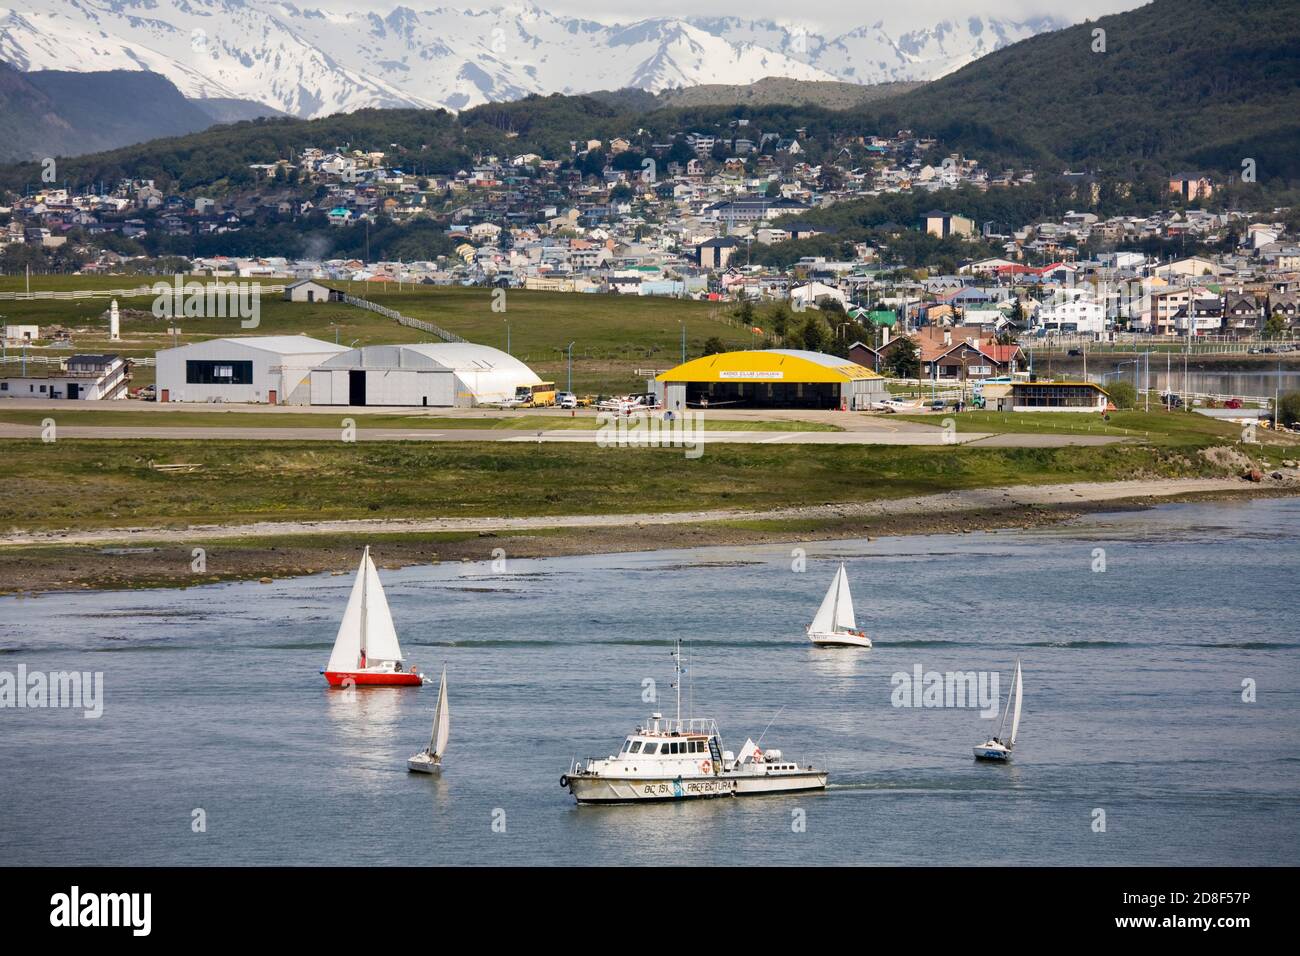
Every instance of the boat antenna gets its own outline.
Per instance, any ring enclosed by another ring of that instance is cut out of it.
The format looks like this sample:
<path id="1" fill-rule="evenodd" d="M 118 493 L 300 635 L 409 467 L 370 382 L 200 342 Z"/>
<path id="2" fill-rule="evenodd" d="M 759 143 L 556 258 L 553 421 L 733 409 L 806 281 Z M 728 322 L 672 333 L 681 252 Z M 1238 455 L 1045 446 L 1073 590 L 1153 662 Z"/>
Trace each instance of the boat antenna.
<path id="1" fill-rule="evenodd" d="M 676 697 L 676 728 L 680 733 L 681 725 L 681 683 L 682 671 L 681 648 L 681 638 L 676 638 L 674 655 L 676 677 L 675 681 Z"/>
<path id="2" fill-rule="evenodd" d="M 688 651 L 688 659 L 687 674 L 691 679 L 688 686 L 688 720 L 693 720 L 693 678 L 692 657 Z"/>
<path id="3" fill-rule="evenodd" d="M 757 747 L 761 742 L 767 731 L 784 710 L 787 705 L 783 705 L 781 707 L 767 725 L 756 742 L 755 746 Z"/>

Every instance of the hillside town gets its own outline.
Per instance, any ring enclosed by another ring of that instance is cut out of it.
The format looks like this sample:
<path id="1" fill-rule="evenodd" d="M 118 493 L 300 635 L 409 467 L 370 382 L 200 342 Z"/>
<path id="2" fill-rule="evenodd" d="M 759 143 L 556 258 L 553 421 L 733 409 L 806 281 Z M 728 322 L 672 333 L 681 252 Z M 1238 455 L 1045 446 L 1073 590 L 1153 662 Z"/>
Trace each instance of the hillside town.
<path id="1" fill-rule="evenodd" d="M 322 254 L 290 257 L 271 247 L 250 255 L 193 255 L 187 270 L 217 278 L 282 277 L 384 284 L 483 285 L 525 289 L 831 307 L 881 327 L 974 326 L 992 335 L 1106 337 L 1118 334 L 1245 337 L 1289 335 L 1300 311 L 1300 237 L 1284 223 L 1284 210 L 1251 212 L 1202 209 L 1221 185 L 1205 172 L 1172 172 L 1166 185 L 1171 207 L 1151 214 L 1103 217 L 1094 211 L 1102 185 L 1088 173 L 1059 172 L 1080 206 L 1053 221 L 1010 223 L 979 219 L 959 206 L 929 209 L 911 221 L 879 224 L 868 241 L 842 241 L 822 212 L 871 197 L 934 193 L 936 204 L 957 196 L 1034 184 L 1033 170 L 993 170 L 910 131 L 811 142 L 806 129 L 762 130 L 739 118 L 724 130 L 687 130 L 659 143 L 651 138 L 571 141 L 565 159 L 490 155 L 453 174 L 417 174 L 394 165 L 384 151 L 307 146 L 290 159 L 249 165 L 252 187 L 223 195 L 165 193 L 151 180 L 131 180 L 89 190 L 33 189 L 1 209 L 0 255 L 26 247 L 56 252 L 79 273 L 90 274 L 149 269 L 150 257 L 112 250 L 145 238 L 209 240 L 275 224 L 329 224 L 309 240 Z M 403 257 L 369 256 L 370 232 L 386 226 L 421 230 L 438 254 Z M 926 236 L 961 254 L 921 263 L 905 240 Z M 362 232 L 359 255 L 329 256 L 330 237 Z M 787 255 L 784 251 L 820 239 L 827 254 Z"/>

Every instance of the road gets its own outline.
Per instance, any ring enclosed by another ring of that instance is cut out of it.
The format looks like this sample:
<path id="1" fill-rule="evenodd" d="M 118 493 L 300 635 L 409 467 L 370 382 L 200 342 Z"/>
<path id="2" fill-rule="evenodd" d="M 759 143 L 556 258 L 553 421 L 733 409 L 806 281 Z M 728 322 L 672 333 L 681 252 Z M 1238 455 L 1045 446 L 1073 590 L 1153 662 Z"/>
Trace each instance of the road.
<path id="1" fill-rule="evenodd" d="M 703 446 L 712 443 L 941 446 L 946 444 L 1036 448 L 1075 445 L 1102 445 L 1125 440 L 1121 437 L 1080 433 L 1012 433 L 958 432 L 948 438 L 942 430 L 925 425 L 899 422 L 897 427 L 838 431 L 745 431 L 703 430 Z M 56 439 L 204 440 L 209 439 L 260 441 L 343 441 L 344 430 L 340 427 L 294 427 L 147 425 L 110 426 L 76 425 L 57 425 Z M 430 429 L 370 428 L 358 418 L 352 433 L 356 441 L 393 441 L 583 443 L 598 442 L 598 431 L 577 429 L 527 430 L 458 428 L 442 430 Z M 0 423 L 0 439 L 41 439 L 42 426 Z"/>

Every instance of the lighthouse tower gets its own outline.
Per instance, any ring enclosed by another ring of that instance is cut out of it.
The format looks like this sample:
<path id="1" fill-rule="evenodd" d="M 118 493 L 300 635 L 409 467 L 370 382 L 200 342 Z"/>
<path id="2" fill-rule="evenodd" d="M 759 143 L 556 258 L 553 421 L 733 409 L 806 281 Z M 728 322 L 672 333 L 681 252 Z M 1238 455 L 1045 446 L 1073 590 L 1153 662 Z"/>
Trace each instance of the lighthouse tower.
<path id="1" fill-rule="evenodd" d="M 111 303 L 110 312 L 110 340 L 115 342 L 120 340 L 120 320 L 118 303 L 115 298 Z"/>

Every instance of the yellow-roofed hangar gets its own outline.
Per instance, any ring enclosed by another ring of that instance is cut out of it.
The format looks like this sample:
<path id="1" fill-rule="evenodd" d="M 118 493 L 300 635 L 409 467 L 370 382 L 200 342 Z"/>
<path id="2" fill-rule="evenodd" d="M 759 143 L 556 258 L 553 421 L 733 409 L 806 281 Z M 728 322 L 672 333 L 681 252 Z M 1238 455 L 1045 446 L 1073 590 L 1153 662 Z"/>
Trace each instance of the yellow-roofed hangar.
<path id="1" fill-rule="evenodd" d="M 769 349 L 720 353 L 689 361 L 657 376 L 655 382 L 656 391 L 666 410 L 713 407 L 865 410 L 888 395 L 883 377 L 871 370 L 847 359 L 812 351 L 784 349 Z"/>

